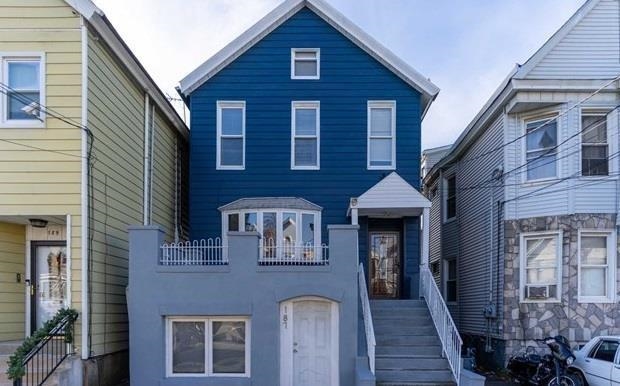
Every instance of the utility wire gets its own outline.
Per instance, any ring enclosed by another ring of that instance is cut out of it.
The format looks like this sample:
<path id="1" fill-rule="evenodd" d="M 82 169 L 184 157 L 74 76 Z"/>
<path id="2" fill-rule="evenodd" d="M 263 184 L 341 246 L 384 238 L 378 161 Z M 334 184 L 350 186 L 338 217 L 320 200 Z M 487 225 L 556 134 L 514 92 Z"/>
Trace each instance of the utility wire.
<path id="1" fill-rule="evenodd" d="M 544 121 L 538 126 L 534 128 L 529 132 L 515 138 L 499 146 L 490 150 L 480 154 L 469 158 L 465 158 L 457 161 L 461 163 L 473 161 L 487 156 L 492 154 L 521 139 L 525 137 L 530 133 L 538 130 L 542 128 L 548 124 L 558 119 L 574 109 L 587 101 L 596 95 L 616 81 L 620 80 L 620 74 L 606 83 L 598 89 L 577 102 L 572 106 L 558 114 Z"/>

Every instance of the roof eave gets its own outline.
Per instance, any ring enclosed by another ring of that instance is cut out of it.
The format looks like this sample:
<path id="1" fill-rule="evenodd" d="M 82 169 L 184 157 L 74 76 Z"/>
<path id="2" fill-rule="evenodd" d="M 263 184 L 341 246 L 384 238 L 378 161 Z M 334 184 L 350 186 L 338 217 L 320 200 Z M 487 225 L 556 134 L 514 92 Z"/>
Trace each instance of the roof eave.
<path id="1" fill-rule="evenodd" d="M 180 81 L 180 89 L 183 94 L 187 95 L 194 91 L 206 81 L 212 77 L 289 18 L 301 9 L 306 6 L 394 73 L 400 78 L 423 95 L 423 117 L 439 92 L 439 88 L 376 40 L 362 30 L 334 8 L 322 0 L 288 0 L 275 9 Z"/>

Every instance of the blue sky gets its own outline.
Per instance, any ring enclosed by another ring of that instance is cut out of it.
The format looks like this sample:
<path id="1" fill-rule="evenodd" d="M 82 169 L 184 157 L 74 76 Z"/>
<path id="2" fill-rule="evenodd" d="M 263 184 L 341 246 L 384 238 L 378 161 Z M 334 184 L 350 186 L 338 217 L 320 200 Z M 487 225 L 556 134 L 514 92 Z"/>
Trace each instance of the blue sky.
<path id="1" fill-rule="evenodd" d="M 423 122 L 422 148 L 427 148 L 452 143 L 467 125 L 516 63 L 523 63 L 583 4 L 583 0 L 326 0 L 355 23 L 436 84 L 442 91 Z M 182 78 L 278 5 L 283 0 L 95 0 L 154 79 L 165 92 L 175 96 L 174 88 Z"/>

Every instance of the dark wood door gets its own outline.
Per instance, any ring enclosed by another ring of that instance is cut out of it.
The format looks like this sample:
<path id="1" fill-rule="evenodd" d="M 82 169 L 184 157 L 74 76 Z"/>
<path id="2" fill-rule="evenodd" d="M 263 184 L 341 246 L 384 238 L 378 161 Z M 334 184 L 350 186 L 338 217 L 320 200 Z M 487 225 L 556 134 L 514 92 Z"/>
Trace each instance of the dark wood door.
<path id="1" fill-rule="evenodd" d="M 375 298 L 399 298 L 399 292 L 401 285 L 401 269 L 400 232 L 370 232 L 369 237 L 370 242 L 369 249 L 369 283 L 370 297 Z"/>

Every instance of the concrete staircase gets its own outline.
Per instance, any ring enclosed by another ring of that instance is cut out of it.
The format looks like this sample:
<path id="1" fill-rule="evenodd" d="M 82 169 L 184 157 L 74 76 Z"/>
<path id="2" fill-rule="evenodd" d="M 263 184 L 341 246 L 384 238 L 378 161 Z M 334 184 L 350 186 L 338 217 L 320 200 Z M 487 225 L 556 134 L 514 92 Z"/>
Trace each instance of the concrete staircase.
<path id="1" fill-rule="evenodd" d="M 371 307 L 376 340 L 376 375 L 377 385 L 386 386 L 394 386 L 435 385 L 440 386 L 456 385 L 447 360 L 441 357 L 441 344 L 426 304 L 423 300 L 372 300 Z"/>
<path id="2" fill-rule="evenodd" d="M 9 342 L 0 342 L 0 386 L 13 386 L 12 380 L 9 380 L 6 374 L 8 367 L 7 361 L 21 343 L 21 341 L 11 341 Z M 44 385 L 47 386 L 56 386 L 67 385 L 68 383 L 64 380 L 68 375 L 67 373 L 71 371 L 71 363 L 72 357 L 68 357 L 63 362 L 46 381 Z"/>

